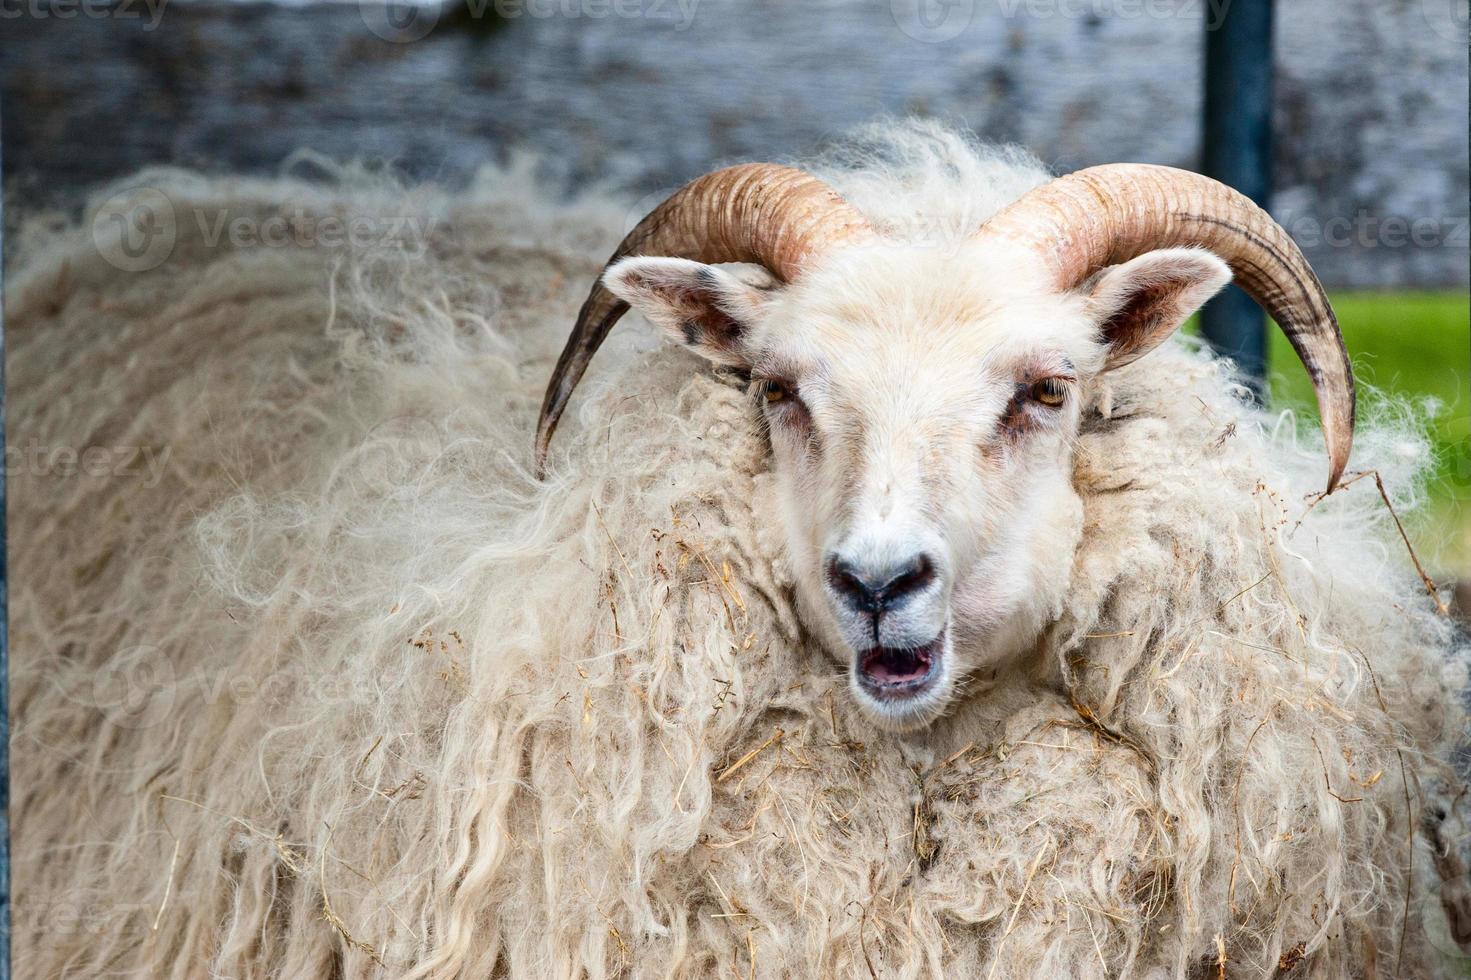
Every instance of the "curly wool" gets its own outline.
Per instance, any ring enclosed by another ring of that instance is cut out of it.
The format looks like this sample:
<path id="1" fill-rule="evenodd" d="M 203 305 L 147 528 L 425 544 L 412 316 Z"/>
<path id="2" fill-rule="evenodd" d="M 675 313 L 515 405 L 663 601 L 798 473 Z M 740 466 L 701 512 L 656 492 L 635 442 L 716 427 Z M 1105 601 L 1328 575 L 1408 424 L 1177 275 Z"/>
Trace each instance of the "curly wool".
<path id="1" fill-rule="evenodd" d="M 100 192 L 79 225 L 38 215 L 26 226 L 9 287 L 11 444 L 39 461 L 11 468 L 16 970 L 23 976 L 441 977 L 615 975 L 1108 977 L 1437 975 L 1455 968 L 1440 897 L 1450 860 L 1436 827 L 1460 788 L 1446 763 L 1463 730 L 1464 653 L 1419 586 L 1370 480 L 1306 507 L 1325 470 L 1316 435 L 1243 406 L 1224 366 L 1175 342 L 1095 386 L 1076 456 L 1087 529 L 1077 556 L 1058 556 L 1070 598 L 1023 671 L 973 679 L 971 697 L 931 730 L 902 737 L 877 731 L 848 702 L 839 669 L 797 622 L 760 425 L 744 388 L 629 324 L 606 346 L 541 484 L 527 470 L 540 391 L 576 306 L 627 222 L 621 206 L 599 197 L 553 205 L 517 167 L 460 191 L 401 191 L 348 171 L 329 182 L 224 180 L 153 170 L 126 185 L 163 189 L 182 219 L 167 263 L 131 274 L 103 262 L 87 231 L 118 186 Z M 953 236 L 1046 177 L 1034 162 L 919 124 L 878 129 L 817 167 L 891 234 Z M 360 216 L 378 228 L 412 216 L 410 240 L 341 247 L 212 241 L 195 217 Z M 1403 514 L 1413 511 L 1423 442 L 1389 411 L 1362 430 L 1355 465 L 1378 467 Z M 48 463 L 57 447 L 110 449 L 113 468 L 73 471 Z"/>

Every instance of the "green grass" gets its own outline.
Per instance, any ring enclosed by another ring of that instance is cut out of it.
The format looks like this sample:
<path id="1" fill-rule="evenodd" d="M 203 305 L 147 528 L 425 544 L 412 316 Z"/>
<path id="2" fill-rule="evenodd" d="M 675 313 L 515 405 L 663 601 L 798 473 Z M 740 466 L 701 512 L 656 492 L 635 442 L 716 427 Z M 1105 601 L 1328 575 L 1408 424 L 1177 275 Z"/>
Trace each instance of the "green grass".
<path id="1" fill-rule="evenodd" d="M 1429 487 L 1430 497 L 1424 514 L 1411 522 L 1412 540 L 1432 574 L 1462 578 L 1471 577 L 1471 312 L 1471 297 L 1465 292 L 1340 292 L 1331 296 L 1358 379 L 1390 395 L 1439 401 L 1440 408 L 1430 431 L 1437 464 Z M 1311 385 L 1284 336 L 1274 326 L 1269 341 L 1270 392 L 1273 406 L 1301 408 L 1310 417 L 1317 416 Z"/>

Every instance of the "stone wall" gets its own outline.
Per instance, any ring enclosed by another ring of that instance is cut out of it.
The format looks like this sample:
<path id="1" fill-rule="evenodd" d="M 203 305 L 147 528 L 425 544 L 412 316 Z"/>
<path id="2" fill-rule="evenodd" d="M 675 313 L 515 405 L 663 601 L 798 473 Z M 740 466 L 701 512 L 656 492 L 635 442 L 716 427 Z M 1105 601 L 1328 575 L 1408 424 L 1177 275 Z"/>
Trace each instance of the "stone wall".
<path id="1" fill-rule="evenodd" d="M 0 89 L 9 195 L 26 201 L 74 197 L 76 189 L 156 161 L 268 172 L 301 146 L 339 158 L 388 158 L 414 179 L 456 179 L 520 146 L 538 150 L 550 175 L 573 183 L 604 178 L 642 194 L 666 189 L 721 162 L 798 154 L 876 114 L 922 113 L 962 121 L 989 137 L 1023 143 L 1059 170 L 1121 159 L 1194 166 L 1199 144 L 1202 30 L 1231 0 L 627 0 L 470 0 L 470 8 L 394 8 L 347 2 L 293 6 L 127 0 L 122 7 L 35 7 L 42 0 L 0 0 Z M 1464 0 L 1278 0 L 1276 214 L 1290 225 L 1329 284 L 1344 286 L 1465 286 L 1468 262 L 1467 58 Z"/>

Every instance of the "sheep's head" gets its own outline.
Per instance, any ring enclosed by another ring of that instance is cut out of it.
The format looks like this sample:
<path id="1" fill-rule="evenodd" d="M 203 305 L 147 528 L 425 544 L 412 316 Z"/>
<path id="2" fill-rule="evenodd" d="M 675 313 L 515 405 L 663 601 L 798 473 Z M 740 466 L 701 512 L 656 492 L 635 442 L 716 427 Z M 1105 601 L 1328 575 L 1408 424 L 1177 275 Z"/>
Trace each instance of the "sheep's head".
<path id="1" fill-rule="evenodd" d="M 1352 435 L 1353 387 L 1348 361 L 1322 289 L 1291 241 L 1265 213 L 1223 186 L 1186 172 L 1132 165 L 1097 168 L 1040 187 L 987 223 L 970 242 L 951 249 L 887 242 L 827 187 L 800 171 L 752 164 L 705 176 L 676 194 L 631 233 L 592 292 L 547 393 L 538 439 L 538 464 L 568 396 L 595 348 L 629 304 L 709 360 L 748 372 L 754 397 L 767 424 L 803 621 L 848 668 L 853 695 L 875 720 L 899 730 L 924 724 L 939 716 L 968 672 L 1029 648 L 1058 609 L 1081 533 L 1081 503 L 1072 485 L 1072 454 L 1085 392 L 1102 374 L 1149 352 L 1235 274 L 1282 325 L 1316 384 L 1331 458 L 1330 487 L 1342 472 Z"/>

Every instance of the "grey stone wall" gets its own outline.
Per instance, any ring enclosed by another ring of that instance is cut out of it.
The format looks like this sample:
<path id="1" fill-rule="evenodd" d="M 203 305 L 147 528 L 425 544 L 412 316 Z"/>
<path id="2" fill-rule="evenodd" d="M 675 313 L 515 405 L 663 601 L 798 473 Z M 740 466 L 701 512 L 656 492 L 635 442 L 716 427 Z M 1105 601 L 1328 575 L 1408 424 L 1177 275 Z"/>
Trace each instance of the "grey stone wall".
<path id="1" fill-rule="evenodd" d="M 454 180 L 519 146 L 539 150 L 549 175 L 571 182 L 606 180 L 641 193 L 668 188 L 715 165 L 740 159 L 794 156 L 877 114 L 929 113 L 962 122 L 991 138 L 1023 143 L 1059 170 L 1122 159 L 1194 166 L 1199 144 L 1202 30 L 1231 0 L 477 0 L 467 8 L 384 8 L 367 2 L 292 6 L 131 0 L 121 8 L 34 6 L 42 0 L 0 0 L 0 97 L 10 198 L 30 202 L 74 196 L 76 189 L 160 160 L 226 170 L 269 171 L 300 146 L 340 158 L 389 159 L 412 178 Z M 1305 246 L 1325 281 L 1354 286 L 1465 286 L 1468 262 L 1467 58 L 1465 0 L 1278 0 L 1276 212 Z"/>

